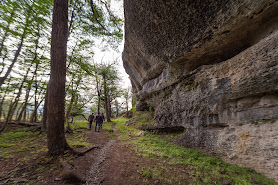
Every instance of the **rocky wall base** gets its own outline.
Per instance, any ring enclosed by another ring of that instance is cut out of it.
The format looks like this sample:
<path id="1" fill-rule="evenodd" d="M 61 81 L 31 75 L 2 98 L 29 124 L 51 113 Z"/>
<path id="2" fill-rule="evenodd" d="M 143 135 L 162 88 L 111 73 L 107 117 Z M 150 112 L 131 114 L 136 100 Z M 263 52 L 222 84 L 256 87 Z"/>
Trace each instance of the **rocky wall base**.
<path id="1" fill-rule="evenodd" d="M 179 77 L 177 81 L 165 77 L 164 84 L 168 84 L 167 88 L 156 90 L 155 85 L 143 92 L 139 92 L 139 101 L 145 100 L 155 108 L 155 128 L 184 127 L 186 130 L 185 134 L 176 142 L 188 147 L 199 148 L 211 153 L 221 156 L 225 161 L 247 167 L 251 167 L 258 171 L 278 180 L 278 73 L 278 30 L 261 41 L 232 58 L 228 60 L 218 64 L 202 66 L 188 74 Z M 159 81 L 163 81 L 162 77 Z"/>
<path id="2" fill-rule="evenodd" d="M 211 128 L 187 129 L 183 136 L 182 136 L 176 140 L 177 143 L 187 147 L 201 149 L 201 150 L 211 154 L 216 154 L 224 160 L 230 163 L 245 167 L 250 167 L 263 174 L 278 181 L 278 121 L 271 121 L 259 122 L 248 124 L 236 126 L 236 125 L 223 128 Z"/>

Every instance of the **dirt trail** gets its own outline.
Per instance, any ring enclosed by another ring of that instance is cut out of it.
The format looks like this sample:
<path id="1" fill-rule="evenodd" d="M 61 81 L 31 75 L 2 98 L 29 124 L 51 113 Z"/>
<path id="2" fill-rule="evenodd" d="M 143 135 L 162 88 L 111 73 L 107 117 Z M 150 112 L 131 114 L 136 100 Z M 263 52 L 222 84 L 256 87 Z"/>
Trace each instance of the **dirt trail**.
<path id="1" fill-rule="evenodd" d="M 103 167 L 103 163 L 104 163 L 107 157 L 108 150 L 109 150 L 111 146 L 116 142 L 114 141 L 116 140 L 112 139 L 108 141 L 103 147 L 96 155 L 97 156 L 95 160 L 97 160 L 91 165 L 89 173 L 87 177 L 86 184 L 89 185 L 101 184 L 105 179 L 105 175 Z"/>
<path id="2" fill-rule="evenodd" d="M 88 142 L 93 143 L 94 149 L 81 156 L 76 156 L 69 153 L 63 157 L 42 165 L 39 161 L 34 160 L 29 162 L 27 168 L 22 170 L 18 173 L 2 181 L 0 179 L 0 184 L 18 184 L 25 184 L 32 181 L 33 184 L 48 185 L 57 185 L 80 184 L 94 185 L 98 184 L 105 185 L 119 185 L 170 184 L 178 184 L 176 183 L 168 182 L 168 179 L 176 177 L 175 171 L 182 171 L 184 167 L 169 164 L 162 159 L 149 159 L 138 154 L 130 144 L 123 143 L 115 129 L 113 133 L 106 130 L 100 130 L 100 132 L 96 132 L 92 131 L 84 133 L 82 137 L 86 137 Z M 8 163 L 11 167 L 11 169 L 2 169 L 2 174 L 7 174 L 12 169 L 17 170 L 12 160 Z M 159 172 L 158 176 L 151 176 L 150 171 L 154 169 Z M 83 152 L 86 150 L 84 147 L 75 147 L 76 151 Z M 15 159 L 19 160 L 28 153 L 23 153 Z M 47 159 L 48 157 L 44 152 L 42 158 Z M 0 161 L 0 166 L 5 163 Z M 46 145 L 46 142 L 38 144 Z M 182 174 L 187 178 L 188 174 Z M 20 169 L 25 166 L 19 167 L 17 168 Z M 147 172 L 144 176 L 143 172 Z M 189 183 L 181 183 L 185 185 Z"/>
<path id="3" fill-rule="evenodd" d="M 85 184 L 90 185 L 102 184 L 103 185 L 112 185 L 143 184 L 158 184 L 160 181 L 146 181 L 140 174 L 140 170 L 145 166 L 149 166 L 150 161 L 145 158 L 137 156 L 132 150 L 130 146 L 122 144 L 118 137 L 117 131 L 113 130 L 114 137 L 112 139 L 108 139 L 108 132 L 103 130 L 99 132 L 92 132 L 91 140 L 95 145 L 100 147 L 100 149 L 95 151 L 91 152 L 85 157 L 87 161 L 90 159 L 94 161 L 90 163 L 90 166 L 87 170 L 86 176 L 83 176 L 83 179 L 87 179 Z M 76 165 L 84 165 L 84 162 L 79 164 L 79 161 L 75 161 Z M 76 167 L 80 169 L 80 167 Z"/>

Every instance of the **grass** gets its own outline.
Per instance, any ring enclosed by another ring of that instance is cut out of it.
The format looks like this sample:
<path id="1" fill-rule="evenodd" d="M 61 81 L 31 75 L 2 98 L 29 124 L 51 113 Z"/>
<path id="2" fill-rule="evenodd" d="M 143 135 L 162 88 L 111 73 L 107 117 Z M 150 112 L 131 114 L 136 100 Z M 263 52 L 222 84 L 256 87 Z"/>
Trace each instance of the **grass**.
<path id="1" fill-rule="evenodd" d="M 152 134 L 147 132 L 144 136 L 138 137 L 133 136 L 140 131 L 133 126 L 129 127 L 125 126 L 124 123 L 128 119 L 122 118 L 116 120 L 112 120 L 116 123 L 116 129 L 120 132 L 120 137 L 125 144 L 131 144 L 138 155 L 145 157 L 149 159 L 155 159 L 159 158 L 160 161 L 165 161 L 169 164 L 179 164 L 183 165 L 187 168 L 191 169 L 190 176 L 192 178 L 193 184 L 220 184 L 223 182 L 233 184 L 278 184 L 273 180 L 269 179 L 251 169 L 241 167 L 227 163 L 216 157 L 208 156 L 201 152 L 183 147 L 175 144 L 169 141 L 169 138 L 177 136 L 175 135 L 171 136 L 167 135 Z M 142 174 L 143 177 L 156 176 L 160 176 L 159 170 L 153 170 L 148 169 L 143 171 Z M 183 177 L 177 177 L 176 182 L 182 182 L 178 179 Z M 161 138 L 166 138 L 165 140 Z"/>
<path id="2" fill-rule="evenodd" d="M 66 138 L 69 145 L 74 147 L 83 146 L 88 148 L 91 147 L 91 143 L 87 142 L 88 140 L 86 136 L 84 135 L 88 132 L 86 132 L 82 134 L 76 133 L 75 133 L 72 135 L 66 135 Z"/>
<path id="3" fill-rule="evenodd" d="M 72 134 L 66 134 L 66 138 L 69 145 L 73 147 L 73 148 L 76 147 L 84 146 L 84 147 L 88 148 L 92 147 L 91 143 L 87 142 L 88 140 L 86 136 L 86 135 L 91 131 L 86 129 L 89 128 L 89 124 L 87 120 L 75 120 L 70 126 L 74 131 L 74 133 Z M 81 131 L 83 132 L 78 132 Z"/>
<path id="4" fill-rule="evenodd" d="M 5 160 L 5 163 L 9 165 L 9 168 L 16 169 L 17 165 L 19 169 L 24 167 L 28 167 L 27 168 L 8 175 L 4 183 L 11 184 L 17 184 L 16 179 L 28 176 L 29 177 L 35 177 L 30 182 L 25 180 L 24 184 L 38 184 L 34 181 L 39 181 L 40 178 L 48 178 L 44 175 L 48 175 L 51 171 L 52 174 L 59 173 L 62 169 L 58 159 L 51 158 L 47 154 L 47 139 L 46 133 L 34 130 L 18 129 L 11 131 L 0 133 L 0 160 Z M 74 149 L 81 146 L 83 147 L 90 148 L 92 144 L 88 142 L 87 136 L 90 131 L 84 128 L 88 128 L 87 121 L 77 121 L 70 125 L 74 130 L 73 134 L 66 134 L 66 138 L 69 145 Z M 70 152 L 66 151 L 63 159 L 69 164 L 73 164 L 73 156 Z M 4 173 L 8 173 L 5 170 Z"/>
<path id="5" fill-rule="evenodd" d="M 137 128 L 143 126 L 143 127 L 146 126 L 153 125 L 153 117 L 154 112 L 150 111 L 138 111 L 134 114 L 133 121 L 134 123 Z"/>
<path id="6" fill-rule="evenodd" d="M 149 168 L 147 169 L 142 170 L 141 174 L 143 178 L 144 177 L 146 179 L 152 178 L 151 177 L 152 175 L 150 169 Z"/>
<path id="7" fill-rule="evenodd" d="M 40 134 L 39 131 L 33 131 L 21 129 L 22 130 L 16 130 L 8 132 L 1 133 L 0 136 L 0 158 L 9 159 L 9 158 L 13 158 L 17 156 L 21 153 L 28 152 L 29 155 L 28 155 L 21 159 L 22 162 L 26 162 L 33 158 L 37 157 L 38 156 L 40 152 L 42 152 L 46 151 L 46 146 L 40 146 L 37 142 L 46 140 L 46 135 L 44 134 Z"/>
<path id="8" fill-rule="evenodd" d="M 22 163 L 26 163 L 32 159 L 36 158 L 41 154 L 47 152 L 46 133 L 41 133 L 38 131 L 22 129 L 18 129 L 8 132 L 4 132 L 0 134 L 0 158 L 7 159 L 16 158 L 18 157 Z M 70 126 L 74 129 L 76 129 L 73 134 L 66 134 L 67 141 L 70 146 L 74 147 L 78 146 L 83 146 L 88 148 L 91 147 L 91 143 L 87 142 L 86 134 L 90 131 L 82 129 L 82 132 L 78 132 L 78 128 L 88 128 L 87 121 L 76 121 Z M 22 154 L 26 153 L 28 151 L 28 155 L 21 157 Z"/>
<path id="9" fill-rule="evenodd" d="M 70 127 L 74 130 L 80 128 L 89 128 L 89 122 L 86 120 L 74 120 L 74 122 L 70 124 Z M 68 124 L 65 124 L 65 128 L 67 125 Z"/>

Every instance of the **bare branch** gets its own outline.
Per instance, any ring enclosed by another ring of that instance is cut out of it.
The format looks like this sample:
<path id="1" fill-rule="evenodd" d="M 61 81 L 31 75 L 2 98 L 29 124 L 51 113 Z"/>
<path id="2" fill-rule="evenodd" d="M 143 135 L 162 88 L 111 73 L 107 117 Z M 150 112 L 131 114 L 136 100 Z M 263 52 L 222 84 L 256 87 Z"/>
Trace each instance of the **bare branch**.
<path id="1" fill-rule="evenodd" d="M 101 24 L 101 22 L 96 18 L 100 15 L 98 15 L 94 8 L 93 0 L 90 0 L 90 3 L 93 14 L 95 19 L 100 26 L 106 31 L 108 30 Z"/>
<path id="2" fill-rule="evenodd" d="M 102 2 L 104 4 L 107 11 L 110 17 L 112 17 L 113 20 L 116 20 L 117 19 L 115 15 L 114 17 L 114 15 L 111 11 L 107 3 L 107 2 L 101 0 L 101 4 Z"/>

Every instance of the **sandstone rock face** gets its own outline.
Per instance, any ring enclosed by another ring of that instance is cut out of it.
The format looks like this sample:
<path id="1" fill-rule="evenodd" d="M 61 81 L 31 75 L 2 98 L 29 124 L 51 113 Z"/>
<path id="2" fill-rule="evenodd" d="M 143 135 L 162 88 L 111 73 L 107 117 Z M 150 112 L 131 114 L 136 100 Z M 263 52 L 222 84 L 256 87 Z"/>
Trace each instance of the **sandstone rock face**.
<path id="1" fill-rule="evenodd" d="M 179 1 L 175 0 L 163 1 L 137 1 L 125 0 L 126 33 L 125 48 L 123 54 L 124 67 L 131 78 L 134 92 L 137 92 L 138 108 L 143 108 L 146 103 L 150 104 L 155 111 L 155 128 L 185 127 L 185 134 L 176 141 L 184 146 L 198 148 L 210 153 L 214 153 L 220 156 L 226 161 L 240 165 L 253 168 L 260 172 L 278 180 L 278 2 L 274 0 L 243 0 L 239 1 L 217 0 L 212 1 L 196 0 Z"/>

